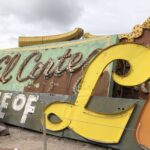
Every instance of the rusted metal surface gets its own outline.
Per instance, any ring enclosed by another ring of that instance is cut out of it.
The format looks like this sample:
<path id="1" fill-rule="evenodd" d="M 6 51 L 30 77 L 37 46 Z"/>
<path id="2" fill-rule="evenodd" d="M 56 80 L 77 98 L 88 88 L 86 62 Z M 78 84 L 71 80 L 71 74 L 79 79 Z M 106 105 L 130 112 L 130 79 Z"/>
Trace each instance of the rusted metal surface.
<path id="1" fill-rule="evenodd" d="M 144 28 L 143 33 L 139 38 L 135 38 L 134 41 L 136 43 L 141 44 L 146 46 L 150 46 L 150 29 L 145 29 Z"/>
<path id="2" fill-rule="evenodd" d="M 33 83 L 33 85 L 29 85 L 23 89 L 27 92 L 41 92 L 48 93 L 46 92 L 61 94 L 66 94 L 71 95 L 77 93 L 77 89 L 82 78 L 83 72 L 84 74 L 84 69 L 86 65 L 99 51 L 97 50 L 93 51 L 89 56 L 83 63 L 78 65 L 77 62 L 78 62 L 78 64 L 81 59 L 82 53 L 77 53 L 76 56 L 78 56 L 74 62 L 75 62 L 73 65 L 72 59 L 73 61 L 74 57 L 75 56 L 71 57 L 71 53 L 69 56 L 70 49 L 69 51 L 67 50 L 63 56 L 59 58 L 60 62 L 55 66 L 52 66 L 50 62 L 50 68 L 47 64 L 48 67 L 47 68 L 45 67 L 44 73 L 38 74 L 41 75 L 36 78 L 31 78 L 31 76 L 30 76 L 27 78 L 36 79 Z M 109 78 L 110 78 L 108 71 L 104 71 L 103 75 L 99 79 L 97 83 L 96 87 L 93 92 L 93 95 L 99 95 L 104 96 L 108 95 Z M 68 57 L 71 58 L 67 66 L 62 68 L 61 67 Z M 34 84 L 39 84 L 39 87 L 35 87 Z M 48 62 L 45 63 L 48 64 Z"/>
<path id="3" fill-rule="evenodd" d="M 95 38 L 79 40 L 67 42 L 62 43 L 50 44 L 46 46 L 37 46 L 7 50 L 5 51 L 1 51 L 2 54 L 0 58 L 1 71 L 1 75 L 0 80 L 1 81 L 0 88 L 2 90 L 10 90 L 30 92 L 50 93 L 61 94 L 66 94 L 70 95 L 78 93 L 78 89 L 80 88 L 80 83 L 88 64 L 93 60 L 100 51 L 108 46 L 113 45 L 117 43 L 117 36 L 112 36 L 105 38 L 98 38 L 100 37 Z M 96 87 L 93 92 L 93 95 L 102 96 L 108 96 L 110 92 L 111 83 L 112 64 L 106 68 L 103 74 L 99 79 Z"/>

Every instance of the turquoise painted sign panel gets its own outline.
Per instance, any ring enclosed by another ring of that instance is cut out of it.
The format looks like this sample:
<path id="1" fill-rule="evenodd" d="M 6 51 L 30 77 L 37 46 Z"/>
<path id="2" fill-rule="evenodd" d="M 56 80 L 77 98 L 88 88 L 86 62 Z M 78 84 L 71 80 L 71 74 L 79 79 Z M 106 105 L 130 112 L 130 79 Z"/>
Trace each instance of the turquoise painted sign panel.
<path id="1" fill-rule="evenodd" d="M 82 76 L 86 64 L 90 62 L 96 55 L 99 51 L 97 50 L 98 48 L 103 49 L 109 46 L 113 45 L 117 43 L 117 36 L 110 36 L 103 38 L 94 38 L 78 40 L 49 44 L 41 45 L 12 49 L 0 50 L 0 68 L 1 66 L 0 75 L 0 89 L 3 90 L 21 91 L 32 92 L 52 93 L 67 94 L 67 87 L 64 87 L 67 83 L 70 90 L 69 94 L 73 94 L 73 89 L 77 89 L 75 86 Z M 105 95 L 109 95 L 109 87 L 111 82 L 110 78 L 112 69 L 112 63 L 106 69 L 106 74 L 109 73 L 108 78 L 104 80 L 108 82 L 107 88 L 108 90 Z M 66 83 L 69 77 L 71 82 Z"/>

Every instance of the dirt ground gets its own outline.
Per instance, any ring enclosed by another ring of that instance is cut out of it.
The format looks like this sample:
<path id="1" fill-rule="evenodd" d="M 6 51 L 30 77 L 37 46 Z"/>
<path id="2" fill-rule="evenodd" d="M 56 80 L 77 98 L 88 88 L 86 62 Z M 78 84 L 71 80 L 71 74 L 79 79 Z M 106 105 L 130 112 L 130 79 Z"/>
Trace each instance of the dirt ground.
<path id="1" fill-rule="evenodd" d="M 43 150 L 43 135 L 39 133 L 34 132 L 23 129 L 18 128 L 14 127 L 9 127 L 10 135 L 6 136 L 0 137 L 0 150 L 3 150 L 3 148 L 10 148 L 14 150 Z M 47 150 L 106 150 L 105 148 L 101 148 L 97 146 L 81 142 L 67 139 L 61 138 L 56 137 L 48 135 L 47 138 Z"/>

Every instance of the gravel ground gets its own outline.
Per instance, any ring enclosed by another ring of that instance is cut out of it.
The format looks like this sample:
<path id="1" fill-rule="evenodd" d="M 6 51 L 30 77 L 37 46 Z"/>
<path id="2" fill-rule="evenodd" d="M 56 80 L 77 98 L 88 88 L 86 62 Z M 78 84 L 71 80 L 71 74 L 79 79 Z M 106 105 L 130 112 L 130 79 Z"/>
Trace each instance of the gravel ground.
<path id="1" fill-rule="evenodd" d="M 10 148 L 14 150 L 43 150 L 43 135 L 39 133 L 34 132 L 18 128 L 12 127 L 10 127 L 10 135 L 6 136 L 0 137 L 0 150 L 5 150 L 2 148 L 6 148 L 8 149 Z M 56 137 L 48 135 L 47 138 L 47 150 L 106 150 L 108 149 L 98 147 L 98 146 L 93 145 L 77 141 L 61 138 Z"/>

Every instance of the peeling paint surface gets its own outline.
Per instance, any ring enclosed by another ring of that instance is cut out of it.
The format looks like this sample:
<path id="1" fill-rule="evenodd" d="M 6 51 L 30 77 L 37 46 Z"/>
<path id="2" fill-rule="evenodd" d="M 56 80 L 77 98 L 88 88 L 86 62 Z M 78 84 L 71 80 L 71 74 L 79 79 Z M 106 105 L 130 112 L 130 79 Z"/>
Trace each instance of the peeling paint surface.
<path id="1" fill-rule="evenodd" d="M 54 44 L 47 44 L 39 46 L 33 46 L 15 49 L 9 49 L 4 51 L 0 51 L 0 55 L 1 77 L 0 89 L 3 90 L 21 91 L 32 92 L 45 92 L 64 94 L 74 94 L 73 89 L 78 79 L 83 75 L 84 71 L 84 67 L 86 63 L 89 63 L 98 52 L 93 53 L 97 48 L 102 49 L 117 43 L 117 36 L 108 36 L 110 37 L 100 39 L 98 38 L 85 39 L 81 40 L 76 40 L 69 42 L 63 42 Z M 109 94 L 110 79 L 110 75 L 104 80 L 108 81 L 105 94 L 101 94 L 104 96 Z M 109 65 L 106 70 L 110 74 L 111 74 L 112 69 L 112 65 Z M 99 91 L 99 93 L 97 91 L 97 95 L 101 95 L 100 93 L 104 93 Z"/>

